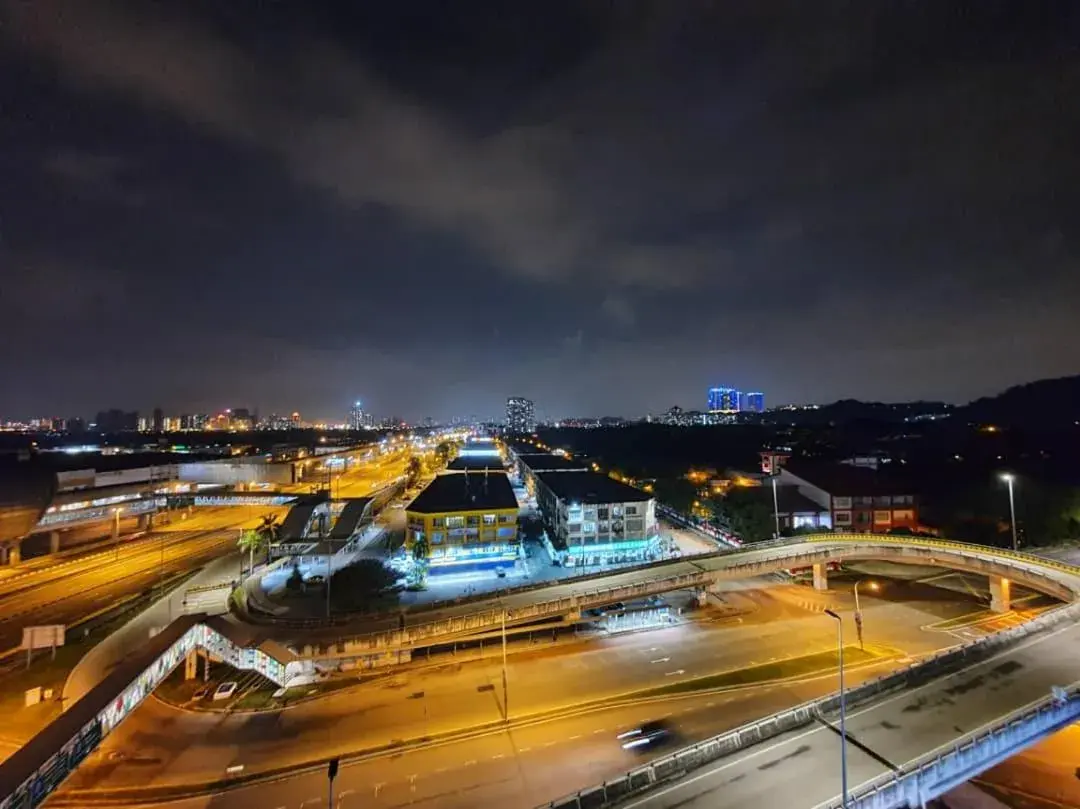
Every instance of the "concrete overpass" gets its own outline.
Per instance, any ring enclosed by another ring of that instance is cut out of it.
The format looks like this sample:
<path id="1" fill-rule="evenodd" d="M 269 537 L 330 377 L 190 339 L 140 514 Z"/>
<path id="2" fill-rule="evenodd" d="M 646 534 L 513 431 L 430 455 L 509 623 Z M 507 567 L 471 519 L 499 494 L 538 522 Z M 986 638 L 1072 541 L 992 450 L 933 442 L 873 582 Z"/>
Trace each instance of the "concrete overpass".
<path id="1" fill-rule="evenodd" d="M 821 534 L 686 559 L 669 561 L 567 581 L 517 590 L 440 610 L 427 620 L 410 625 L 394 618 L 376 631 L 350 636 L 332 627 L 282 627 L 273 634 L 304 657 L 330 667 L 346 662 L 370 665 L 379 660 L 399 660 L 413 650 L 452 641 L 499 628 L 504 621 L 511 626 L 558 618 L 580 618 L 581 611 L 677 590 L 696 589 L 703 595 L 723 581 L 751 578 L 793 568 L 813 568 L 815 587 L 827 587 L 826 564 L 837 561 L 876 560 L 936 566 L 988 576 L 994 610 L 1010 610 L 1010 590 L 1013 582 L 1070 603 L 1080 597 L 1080 568 L 1028 554 L 928 538 L 869 535 Z"/>
<path id="2" fill-rule="evenodd" d="M 784 806 L 794 809 L 915 809 L 1080 718 L 1080 606 L 1070 604 L 1019 627 L 939 654 L 931 659 L 848 690 L 845 735 L 838 728 L 838 694 L 816 700 L 665 755 L 616 778 L 545 805 L 549 809 L 727 809 Z M 842 797 L 841 747 L 846 747 L 847 802 Z"/>

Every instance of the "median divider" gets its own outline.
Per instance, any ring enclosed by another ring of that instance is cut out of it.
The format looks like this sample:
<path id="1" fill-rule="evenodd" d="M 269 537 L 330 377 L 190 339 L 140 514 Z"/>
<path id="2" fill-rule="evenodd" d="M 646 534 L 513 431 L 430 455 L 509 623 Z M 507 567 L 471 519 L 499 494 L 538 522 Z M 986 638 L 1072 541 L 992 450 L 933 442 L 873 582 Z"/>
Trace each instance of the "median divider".
<path id="1" fill-rule="evenodd" d="M 815 717 L 836 712 L 839 706 L 839 693 L 798 706 L 690 746 L 631 771 L 622 776 L 543 805 L 549 809 L 600 809 L 615 806 L 623 799 L 680 777 L 708 763 L 809 725 Z M 1005 648 L 1019 643 L 1028 637 L 1050 631 L 1062 624 L 1080 619 L 1080 603 L 1055 609 L 1027 623 L 940 653 L 899 671 L 876 678 L 845 692 L 848 710 L 902 689 L 908 689 L 951 674 L 988 659 Z"/>

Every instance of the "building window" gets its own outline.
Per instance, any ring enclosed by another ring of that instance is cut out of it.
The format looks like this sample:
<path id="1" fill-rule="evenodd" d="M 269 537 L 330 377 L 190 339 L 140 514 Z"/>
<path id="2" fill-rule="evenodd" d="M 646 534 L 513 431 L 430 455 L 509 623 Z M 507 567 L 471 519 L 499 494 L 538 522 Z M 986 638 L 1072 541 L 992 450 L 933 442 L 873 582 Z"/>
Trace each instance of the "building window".
<path id="1" fill-rule="evenodd" d="M 636 506 L 631 506 L 627 505 L 625 509 L 626 516 L 630 516 L 637 515 L 638 511 Z"/>
<path id="2" fill-rule="evenodd" d="M 612 505 L 612 517 L 619 517 L 623 515 L 623 505 Z"/>
<path id="3" fill-rule="evenodd" d="M 501 524 L 512 524 L 516 522 L 516 518 L 512 515 L 499 515 L 498 522 Z"/>
<path id="4" fill-rule="evenodd" d="M 587 506 L 584 512 L 586 518 L 592 519 L 596 519 L 597 515 L 597 510 L 595 506 Z"/>
<path id="5" fill-rule="evenodd" d="M 852 516 L 850 511 L 837 511 L 835 514 L 835 523 L 838 525 L 850 525 L 852 521 Z"/>
<path id="6" fill-rule="evenodd" d="M 639 518 L 640 519 L 630 519 L 626 520 L 626 533 L 633 535 L 638 535 L 644 530 L 644 520 Z"/>
<path id="7" fill-rule="evenodd" d="M 854 513 L 854 522 L 857 524 L 866 524 L 870 522 L 870 513 L 863 511 L 859 511 Z"/>
<path id="8" fill-rule="evenodd" d="M 431 533 L 431 544 L 439 544 L 443 542 L 444 538 L 444 533 L 439 531 Z"/>
<path id="9" fill-rule="evenodd" d="M 909 495 L 901 495 L 893 497 L 893 505 L 913 505 L 913 496 Z"/>
<path id="10" fill-rule="evenodd" d="M 459 528 L 464 527 L 465 523 L 464 517 L 460 516 L 446 517 L 446 527 L 451 528 Z M 437 521 L 435 525 L 440 525 Z"/>
<path id="11" fill-rule="evenodd" d="M 892 498 L 889 496 L 879 496 L 874 498 L 874 506 L 888 506 L 892 504 Z"/>
<path id="12" fill-rule="evenodd" d="M 836 509 L 842 509 L 849 510 L 852 506 L 852 497 L 833 497 L 833 507 Z"/>
<path id="13" fill-rule="evenodd" d="M 596 530 L 596 523 L 591 521 L 586 521 L 582 523 L 582 533 L 587 534 L 595 534 Z"/>
<path id="14" fill-rule="evenodd" d="M 871 506 L 873 503 L 873 498 L 866 496 L 855 497 L 855 504 L 861 506 Z"/>
<path id="15" fill-rule="evenodd" d="M 891 512 L 888 510 L 875 510 L 873 517 L 875 525 L 887 525 L 891 523 Z"/>
<path id="16" fill-rule="evenodd" d="M 581 523 L 571 523 L 573 524 L 568 524 L 567 529 L 568 533 L 573 534 L 579 534 L 581 531 Z"/>
<path id="17" fill-rule="evenodd" d="M 915 514 L 914 510 L 908 509 L 902 510 L 894 510 L 892 514 L 894 522 L 913 523 L 915 520 Z"/>
<path id="18" fill-rule="evenodd" d="M 476 515 L 466 517 L 466 525 L 470 527 L 475 527 L 479 525 L 479 519 Z"/>
<path id="19" fill-rule="evenodd" d="M 602 507 L 598 507 L 597 511 L 597 515 L 598 519 L 603 520 L 609 519 L 609 509 L 606 505 Z"/>
<path id="20" fill-rule="evenodd" d="M 608 533 L 610 530 L 610 525 L 609 521 L 605 519 L 605 520 L 600 521 L 598 530 L 602 533 Z"/>
<path id="21" fill-rule="evenodd" d="M 434 517 L 432 520 L 432 525 L 437 528 L 445 527 L 446 523 L 446 519 L 443 517 Z"/>
<path id="22" fill-rule="evenodd" d="M 482 516 L 484 525 L 496 525 L 496 514 L 486 514 Z"/>

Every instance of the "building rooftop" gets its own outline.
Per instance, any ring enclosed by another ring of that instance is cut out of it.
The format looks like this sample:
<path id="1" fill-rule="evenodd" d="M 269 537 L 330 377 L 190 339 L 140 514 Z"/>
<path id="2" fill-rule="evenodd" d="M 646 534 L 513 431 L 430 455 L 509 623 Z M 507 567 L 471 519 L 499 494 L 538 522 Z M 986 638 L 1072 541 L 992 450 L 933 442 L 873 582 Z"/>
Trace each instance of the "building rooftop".
<path id="1" fill-rule="evenodd" d="M 910 483 L 884 471 L 877 471 L 872 468 L 840 464 L 815 463 L 792 459 L 784 468 L 790 473 L 824 490 L 834 496 L 867 496 L 904 494 L 911 493 L 914 487 Z"/>
<path id="2" fill-rule="evenodd" d="M 828 513 L 829 509 L 820 505 L 799 492 L 797 487 L 793 485 L 778 485 L 776 492 L 777 509 L 780 514 Z M 773 508 L 773 495 L 771 486 L 761 486 L 739 490 L 749 492 L 757 499 L 766 504 L 771 512 Z"/>
<path id="3" fill-rule="evenodd" d="M 437 476 L 406 508 L 407 512 L 430 513 L 445 513 L 459 511 L 495 510 L 518 509 L 518 503 L 506 473 L 499 472 L 466 472 L 462 474 L 449 474 Z"/>
<path id="4" fill-rule="evenodd" d="M 549 453 L 531 453 L 518 455 L 519 460 L 534 472 L 573 470 L 588 470 L 588 464 L 584 461 L 566 458 L 562 456 Z"/>
<path id="5" fill-rule="evenodd" d="M 502 461 L 496 454 L 492 456 L 460 456 L 452 460 L 447 467 L 447 471 L 481 471 L 485 470 L 496 471 L 502 471 L 504 468 Z"/>
<path id="6" fill-rule="evenodd" d="M 568 471 L 566 472 L 541 472 L 536 475 L 556 496 L 563 500 L 585 504 L 595 504 L 629 502 L 644 502 L 652 499 L 652 495 L 641 490 L 615 480 L 603 474 L 589 471 Z"/>

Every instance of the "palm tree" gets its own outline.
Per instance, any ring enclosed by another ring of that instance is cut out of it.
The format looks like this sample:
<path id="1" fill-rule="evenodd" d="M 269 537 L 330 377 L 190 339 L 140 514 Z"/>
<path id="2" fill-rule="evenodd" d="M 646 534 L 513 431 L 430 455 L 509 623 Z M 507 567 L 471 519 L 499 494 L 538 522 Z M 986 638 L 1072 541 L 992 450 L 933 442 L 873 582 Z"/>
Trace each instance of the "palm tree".
<path id="1" fill-rule="evenodd" d="M 241 551 L 247 551 L 249 555 L 249 563 L 248 576 L 252 574 L 254 567 L 254 556 L 255 550 L 263 545 L 264 541 L 264 535 L 258 529 L 250 529 L 242 531 L 238 540 L 238 545 Z"/>

